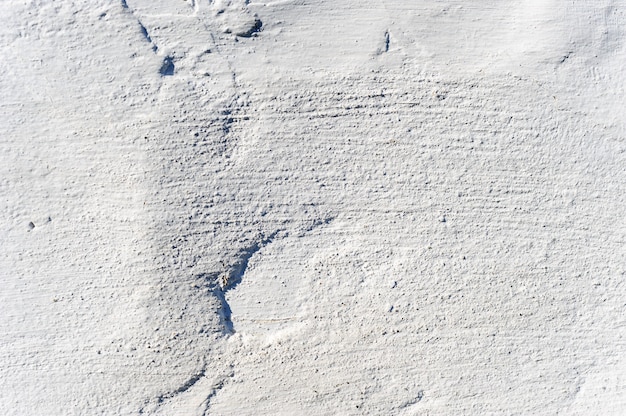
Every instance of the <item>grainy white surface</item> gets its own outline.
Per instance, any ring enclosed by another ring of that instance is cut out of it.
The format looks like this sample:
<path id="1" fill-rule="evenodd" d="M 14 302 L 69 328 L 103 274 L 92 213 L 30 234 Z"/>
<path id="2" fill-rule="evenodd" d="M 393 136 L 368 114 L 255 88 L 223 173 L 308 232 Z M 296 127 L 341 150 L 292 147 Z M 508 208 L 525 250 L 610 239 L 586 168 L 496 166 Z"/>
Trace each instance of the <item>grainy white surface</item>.
<path id="1" fill-rule="evenodd" d="M 335 415 L 466 415 L 509 414 L 620 415 L 626 412 L 626 155 L 624 88 L 626 1 L 473 1 L 175 0 L 5 1 L 0 8 L 0 204 L 0 412 L 7 415 Z"/>

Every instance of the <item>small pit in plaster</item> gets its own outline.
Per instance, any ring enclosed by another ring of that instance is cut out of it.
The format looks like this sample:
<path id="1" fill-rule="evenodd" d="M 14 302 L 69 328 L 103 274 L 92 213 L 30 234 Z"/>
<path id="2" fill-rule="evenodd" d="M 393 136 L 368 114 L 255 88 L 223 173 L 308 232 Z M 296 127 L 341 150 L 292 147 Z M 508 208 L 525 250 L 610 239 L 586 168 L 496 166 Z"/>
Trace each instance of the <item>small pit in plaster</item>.
<path id="1" fill-rule="evenodd" d="M 174 61 L 172 57 L 168 56 L 166 56 L 163 60 L 159 73 L 163 76 L 170 76 L 174 75 L 175 69 Z"/>

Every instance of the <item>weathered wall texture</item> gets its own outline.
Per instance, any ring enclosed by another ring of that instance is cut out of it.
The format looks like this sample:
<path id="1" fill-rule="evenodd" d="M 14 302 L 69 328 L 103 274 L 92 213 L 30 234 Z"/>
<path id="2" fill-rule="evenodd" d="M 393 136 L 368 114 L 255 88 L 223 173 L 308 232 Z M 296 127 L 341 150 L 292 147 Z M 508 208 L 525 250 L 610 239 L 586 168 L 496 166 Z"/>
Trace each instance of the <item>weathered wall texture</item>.
<path id="1" fill-rule="evenodd" d="M 582 1 L 570 6 L 556 1 L 300 1 L 102 0 L 98 1 L 12 1 L 0 7 L 0 284 L 0 408 L 2 415 L 143 414 L 184 415 L 460 414 L 617 415 L 626 412 L 626 141 L 623 117 L 626 1 Z"/>

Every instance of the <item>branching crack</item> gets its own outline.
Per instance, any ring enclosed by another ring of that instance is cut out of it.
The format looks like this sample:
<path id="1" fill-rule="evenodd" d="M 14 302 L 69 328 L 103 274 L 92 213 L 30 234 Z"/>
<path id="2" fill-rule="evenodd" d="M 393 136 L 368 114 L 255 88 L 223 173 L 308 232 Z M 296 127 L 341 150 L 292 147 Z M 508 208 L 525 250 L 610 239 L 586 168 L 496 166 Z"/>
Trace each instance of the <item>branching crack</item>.
<path id="1" fill-rule="evenodd" d="M 156 398 L 157 406 L 162 406 L 166 402 L 177 398 L 177 396 L 186 392 L 198 385 L 199 390 L 197 393 L 202 394 L 207 394 L 201 392 L 207 388 L 206 384 L 203 385 L 201 382 L 211 376 L 207 376 L 205 367 L 198 373 L 194 375 L 177 389 L 171 392 L 161 395 Z M 203 415 L 208 415 L 209 409 L 211 404 L 211 400 L 215 397 L 220 390 L 223 389 L 228 379 L 234 377 L 234 372 L 230 372 L 228 375 L 222 375 L 222 377 L 210 387 L 210 391 L 200 405 Z M 147 410 L 144 408 L 139 409 L 139 414 L 144 414 Z"/>
<path id="2" fill-rule="evenodd" d="M 250 259 L 260 250 L 265 246 L 273 241 L 279 231 L 275 231 L 267 237 L 261 239 L 250 246 L 240 251 L 234 262 L 229 266 L 225 266 L 225 270 L 220 273 L 201 273 L 196 277 L 204 282 L 204 287 L 208 287 L 208 292 L 216 298 L 219 302 L 219 307 L 218 312 L 223 333 L 226 334 L 232 334 L 235 332 L 231 318 L 232 312 L 229 304 L 226 298 L 226 293 L 237 286 L 241 281 L 247 269 Z"/>
<path id="3" fill-rule="evenodd" d="M 231 334 L 235 332 L 231 317 L 232 311 L 226 297 L 226 292 L 236 287 L 242 280 L 248 266 L 249 260 L 262 248 L 273 241 L 279 231 L 276 231 L 267 237 L 265 237 L 246 248 L 241 251 L 236 261 L 230 266 L 228 270 L 219 275 L 216 280 L 214 275 L 210 275 L 206 276 L 214 279 L 209 285 L 212 294 L 219 300 L 220 304 L 219 315 L 223 330 L 227 334 Z"/>
<path id="4" fill-rule="evenodd" d="M 231 267 L 229 272 L 225 273 L 220 276 L 219 286 L 223 292 L 230 290 L 237 286 L 241 281 L 246 271 L 250 259 L 262 248 L 272 242 L 278 233 L 277 230 L 267 237 L 263 238 L 259 241 L 241 251 L 236 262 Z"/>
<path id="5" fill-rule="evenodd" d="M 240 251 L 235 261 L 221 273 L 203 274 L 198 276 L 207 282 L 211 294 L 218 300 L 220 304 L 218 312 L 223 330 L 224 334 L 233 334 L 235 331 L 231 317 L 232 311 L 225 294 L 230 290 L 234 289 L 242 280 L 247 270 L 250 259 L 264 247 L 271 243 L 280 231 L 276 231 L 268 236 L 262 238 L 246 248 Z M 333 221 L 334 217 L 328 216 L 313 221 L 310 224 L 304 225 L 304 233 L 310 232 L 316 228 L 326 225 Z"/>

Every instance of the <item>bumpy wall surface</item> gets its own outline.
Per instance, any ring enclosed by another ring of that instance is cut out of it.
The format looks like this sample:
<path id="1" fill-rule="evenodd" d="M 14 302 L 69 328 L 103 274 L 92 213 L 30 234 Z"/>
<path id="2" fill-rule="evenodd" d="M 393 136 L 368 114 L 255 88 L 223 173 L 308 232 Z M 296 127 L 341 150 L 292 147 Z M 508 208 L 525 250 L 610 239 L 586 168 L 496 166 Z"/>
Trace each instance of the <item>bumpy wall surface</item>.
<path id="1" fill-rule="evenodd" d="M 624 115 L 626 1 L 554 1 L 163 0 L 5 1 L 0 10 L 0 412 L 4 415 L 462 415 L 509 414 L 622 415 L 626 410 L 626 135 Z"/>

